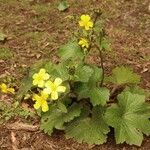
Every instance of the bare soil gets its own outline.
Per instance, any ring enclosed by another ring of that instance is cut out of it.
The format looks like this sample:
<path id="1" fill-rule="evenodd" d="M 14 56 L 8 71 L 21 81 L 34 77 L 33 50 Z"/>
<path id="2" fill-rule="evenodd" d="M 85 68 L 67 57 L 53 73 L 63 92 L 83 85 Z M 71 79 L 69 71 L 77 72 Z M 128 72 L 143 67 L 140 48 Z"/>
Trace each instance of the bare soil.
<path id="1" fill-rule="evenodd" d="M 0 78 L 3 78 L 7 76 L 13 77 L 18 85 L 28 67 L 39 60 L 46 59 L 54 61 L 58 61 L 58 57 L 56 56 L 56 52 L 59 46 L 67 41 L 71 35 L 71 33 L 78 28 L 78 20 L 80 15 L 85 13 L 87 14 L 91 14 L 93 9 L 101 9 L 103 12 L 103 18 L 105 21 L 105 25 L 107 33 L 111 40 L 112 46 L 112 52 L 108 54 L 105 54 L 105 63 L 106 73 L 109 74 L 113 67 L 119 65 L 124 65 L 132 67 L 141 77 L 141 86 L 147 90 L 150 90 L 150 4 L 149 0 L 81 0 L 68 0 L 70 6 L 68 10 L 64 12 L 57 11 L 57 5 L 59 1 L 55 0 L 8 0 L 10 1 L 0 0 L 0 32 L 6 33 L 7 38 L 4 42 L 0 42 L 0 50 L 3 48 L 9 49 L 14 56 L 10 59 L 4 59 L 0 58 Z M 35 131 L 11 130 L 2 125 L 0 128 L 0 150 L 75 150 L 139 150 L 150 150 L 150 137 L 145 137 L 142 145 L 140 148 L 124 144 L 120 145 L 116 145 L 114 139 L 113 130 L 110 134 L 107 143 L 99 146 L 89 146 L 86 144 L 80 144 L 70 139 L 65 139 L 63 133 L 57 131 L 50 137 L 39 131 Z M 100 60 L 96 54 L 94 54 L 87 60 L 91 63 L 95 63 L 99 64 Z M 19 120 L 11 120 L 8 124 Z M 7 98 L 2 100 L 7 101 Z"/>

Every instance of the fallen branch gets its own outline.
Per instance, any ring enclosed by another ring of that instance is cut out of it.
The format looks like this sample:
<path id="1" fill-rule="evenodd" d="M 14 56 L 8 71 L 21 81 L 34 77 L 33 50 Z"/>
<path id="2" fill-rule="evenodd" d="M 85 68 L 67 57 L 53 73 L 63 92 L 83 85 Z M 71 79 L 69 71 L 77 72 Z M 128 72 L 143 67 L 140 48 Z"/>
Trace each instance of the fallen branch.
<path id="1" fill-rule="evenodd" d="M 22 123 L 17 122 L 10 124 L 6 124 L 5 127 L 10 130 L 21 130 L 30 131 L 34 132 L 39 130 L 39 126 L 38 125 L 36 126 Z"/>

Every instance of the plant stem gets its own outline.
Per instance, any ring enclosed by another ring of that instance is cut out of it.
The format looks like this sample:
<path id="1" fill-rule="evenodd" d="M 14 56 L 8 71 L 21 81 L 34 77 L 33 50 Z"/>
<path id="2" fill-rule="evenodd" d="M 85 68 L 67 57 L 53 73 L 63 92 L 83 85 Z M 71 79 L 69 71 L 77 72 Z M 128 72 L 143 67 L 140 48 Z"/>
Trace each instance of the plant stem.
<path id="1" fill-rule="evenodd" d="M 103 85 L 105 72 L 104 69 L 103 59 L 103 55 L 101 50 L 98 45 L 95 45 L 96 47 L 99 51 L 100 62 L 102 70 L 102 78 L 100 83 L 100 87 L 104 86 Z"/>
<path id="2" fill-rule="evenodd" d="M 104 71 L 103 58 L 102 52 L 100 50 L 100 56 L 101 62 L 100 60 L 102 71 L 102 77 L 100 85 L 101 88 L 103 85 L 105 72 Z"/>
<path id="3" fill-rule="evenodd" d="M 95 15 L 93 23 L 95 27 L 95 25 L 98 19 L 102 14 L 103 13 L 99 12 L 95 11 L 94 14 Z M 90 52 L 90 48 L 91 49 L 94 38 L 93 36 L 94 34 L 94 30 L 92 30 L 91 34 L 90 43 L 91 43 L 88 49 L 89 49 Z M 93 28 L 94 28 L 94 27 L 93 26 Z"/>
<path id="4" fill-rule="evenodd" d="M 95 45 L 96 47 L 99 51 L 99 55 L 101 60 L 100 65 L 101 63 L 102 73 L 102 79 L 100 85 L 101 88 L 103 86 L 104 78 L 104 73 L 105 75 L 104 69 L 103 60 L 103 56 L 102 52 L 103 48 L 102 51 L 99 46 L 96 44 Z M 95 25 L 98 19 L 102 14 L 103 13 L 99 11 L 95 11 L 94 13 L 95 17 L 93 23 Z M 94 35 L 93 37 L 94 33 L 94 30 L 92 30 L 91 34 L 90 43 L 91 43 L 88 49 L 88 54 L 90 52 L 92 45 L 94 42 Z M 102 39 L 105 35 L 105 33 L 103 29 L 99 34 L 100 40 L 100 46 L 102 42 Z M 85 59 L 84 60 L 85 62 Z"/>

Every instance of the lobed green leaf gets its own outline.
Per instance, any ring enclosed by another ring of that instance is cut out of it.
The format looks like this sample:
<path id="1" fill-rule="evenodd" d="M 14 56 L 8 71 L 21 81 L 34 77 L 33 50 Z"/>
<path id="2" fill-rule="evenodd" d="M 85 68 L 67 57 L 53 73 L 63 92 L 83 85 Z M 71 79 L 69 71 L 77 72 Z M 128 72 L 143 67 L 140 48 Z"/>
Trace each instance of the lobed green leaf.
<path id="1" fill-rule="evenodd" d="M 75 73 L 74 77 L 74 81 L 88 82 L 90 77 L 91 77 L 92 73 L 93 73 L 93 69 L 89 66 L 85 65 L 79 65 L 76 70 Z"/>
<path id="2" fill-rule="evenodd" d="M 68 124 L 65 129 L 67 139 L 68 138 L 73 138 L 79 142 L 80 143 L 85 142 L 89 144 L 102 144 L 106 142 L 107 136 L 106 134 L 109 132 L 109 128 L 104 119 L 103 114 L 103 108 L 101 107 L 94 107 L 92 111 L 92 118 L 88 117 L 80 117 Z"/>
<path id="3" fill-rule="evenodd" d="M 108 108 L 106 112 L 106 117 L 105 115 L 108 124 L 115 129 L 115 136 L 116 142 L 117 144 L 125 142 L 128 144 L 132 145 L 133 144 L 139 146 L 141 145 L 143 138 L 143 133 L 147 135 L 150 135 L 150 120 L 149 122 L 150 114 L 150 104 L 146 103 L 145 102 L 145 96 L 143 95 L 135 94 L 128 91 L 125 91 L 118 95 L 118 104 L 115 104 Z"/>
<path id="4" fill-rule="evenodd" d="M 82 60 L 84 57 L 84 53 L 80 47 L 77 42 L 68 42 L 68 43 L 64 45 L 61 47 L 60 48 L 58 52 L 58 54 L 61 58 L 63 60 L 73 59 L 77 59 Z"/>
<path id="5" fill-rule="evenodd" d="M 76 103 L 73 104 L 68 108 L 66 113 L 64 112 L 61 111 L 63 110 L 58 109 L 57 105 L 50 105 L 49 110 L 49 111 L 43 114 L 42 113 L 41 124 L 41 129 L 45 131 L 44 132 L 49 134 L 50 136 L 52 133 L 54 128 L 59 129 L 64 129 L 64 123 L 70 122 L 70 121 L 74 119 L 74 118 L 79 116 L 81 112 L 81 107 Z"/>
<path id="6" fill-rule="evenodd" d="M 58 8 L 59 11 L 65 11 L 69 6 L 68 2 L 66 0 L 62 0 L 59 4 L 57 8 Z"/>
<path id="7" fill-rule="evenodd" d="M 78 98 L 79 100 L 85 98 L 90 98 L 90 102 L 91 102 L 93 106 L 100 105 L 104 106 L 109 99 L 110 94 L 108 89 L 106 88 L 99 88 L 95 86 L 96 87 L 88 87 L 90 86 L 86 83 L 79 83 L 76 85 L 76 89 L 75 90 L 78 95 Z"/>
<path id="8" fill-rule="evenodd" d="M 115 70 L 114 68 L 112 72 L 113 72 L 111 76 L 106 79 L 108 80 L 106 81 L 111 82 L 118 85 L 125 84 L 138 84 L 140 81 L 140 76 L 136 74 L 130 69 L 126 67 L 122 66 L 120 67 L 116 67 Z"/>

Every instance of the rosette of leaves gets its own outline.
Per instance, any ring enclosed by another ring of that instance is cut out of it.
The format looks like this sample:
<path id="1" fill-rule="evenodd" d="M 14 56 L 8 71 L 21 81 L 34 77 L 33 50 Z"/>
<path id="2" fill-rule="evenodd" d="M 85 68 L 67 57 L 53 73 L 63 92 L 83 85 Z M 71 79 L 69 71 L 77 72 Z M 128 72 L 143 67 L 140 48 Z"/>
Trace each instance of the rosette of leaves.
<path id="1" fill-rule="evenodd" d="M 145 95 L 144 91 L 137 88 L 130 87 L 125 89 L 122 93 L 117 96 L 118 104 L 109 104 L 107 103 L 110 98 L 110 94 L 109 90 L 105 87 L 100 87 L 100 84 L 103 79 L 103 70 L 95 65 L 90 65 L 84 62 L 85 55 L 83 51 L 76 41 L 72 41 L 60 47 L 58 51 L 58 55 L 60 58 L 61 62 L 57 64 L 54 64 L 50 62 L 42 62 L 37 64 L 32 67 L 27 76 L 24 80 L 20 89 L 17 96 L 18 99 L 22 99 L 28 91 L 32 90 L 32 78 L 33 74 L 37 72 L 40 68 L 44 68 L 49 73 L 52 78 L 61 78 L 65 84 L 69 87 L 64 97 L 60 97 L 57 101 L 49 101 L 49 110 L 44 113 L 38 113 L 41 118 L 41 129 L 47 134 L 51 135 L 54 129 L 65 130 L 66 136 L 68 138 L 73 138 L 79 142 L 85 142 L 89 144 L 104 144 L 107 140 L 107 135 L 110 130 L 109 126 L 113 127 L 115 132 L 115 138 L 117 144 L 125 142 L 129 144 L 132 144 L 140 146 L 142 142 L 143 138 L 143 134 L 150 135 L 150 105 L 145 102 Z M 105 80 L 112 83 L 117 86 L 124 85 L 135 85 L 139 83 L 140 77 L 131 70 L 126 67 L 122 66 L 123 67 L 117 67 L 112 71 L 112 75 Z M 103 48 L 106 45 L 106 42 L 103 42 Z"/>

